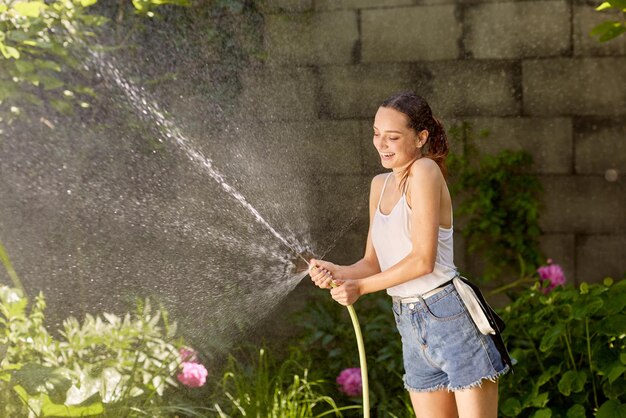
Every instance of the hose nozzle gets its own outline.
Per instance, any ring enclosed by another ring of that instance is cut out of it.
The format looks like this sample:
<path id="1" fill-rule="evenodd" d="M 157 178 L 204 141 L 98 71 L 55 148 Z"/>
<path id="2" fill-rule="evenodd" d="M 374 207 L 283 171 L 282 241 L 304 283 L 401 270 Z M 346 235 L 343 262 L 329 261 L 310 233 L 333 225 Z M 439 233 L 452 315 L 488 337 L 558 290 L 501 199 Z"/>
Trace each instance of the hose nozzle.
<path id="1" fill-rule="evenodd" d="M 294 269 L 294 273 L 298 274 L 309 270 L 309 260 L 315 257 L 313 254 L 305 251 L 306 252 L 299 253 L 293 260 L 293 264 L 295 265 Z"/>

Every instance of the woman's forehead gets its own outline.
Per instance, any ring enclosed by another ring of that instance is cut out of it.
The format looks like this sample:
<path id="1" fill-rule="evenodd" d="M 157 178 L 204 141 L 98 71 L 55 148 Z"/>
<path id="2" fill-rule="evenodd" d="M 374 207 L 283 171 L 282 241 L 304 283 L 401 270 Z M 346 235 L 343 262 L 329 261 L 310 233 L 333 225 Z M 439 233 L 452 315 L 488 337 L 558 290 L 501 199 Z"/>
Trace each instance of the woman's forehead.
<path id="1" fill-rule="evenodd" d="M 408 117 L 403 113 L 391 108 L 380 107 L 375 116 L 373 128 L 385 131 L 390 131 L 407 132 L 408 128 Z"/>

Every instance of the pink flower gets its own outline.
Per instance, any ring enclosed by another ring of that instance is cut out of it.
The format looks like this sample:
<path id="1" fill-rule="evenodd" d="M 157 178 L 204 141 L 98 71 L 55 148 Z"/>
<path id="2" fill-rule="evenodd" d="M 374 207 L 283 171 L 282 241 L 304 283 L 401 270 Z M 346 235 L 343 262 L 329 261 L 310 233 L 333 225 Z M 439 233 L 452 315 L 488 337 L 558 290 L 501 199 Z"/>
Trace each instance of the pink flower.
<path id="1" fill-rule="evenodd" d="M 206 378 L 208 374 L 207 370 L 202 364 L 189 362 L 182 362 L 182 372 L 177 375 L 177 379 L 183 384 L 189 387 L 200 387 L 206 382 Z"/>
<path id="2" fill-rule="evenodd" d="M 549 285 L 541 290 L 546 294 L 551 291 L 558 286 L 563 285 L 566 281 L 562 268 L 557 264 L 551 264 L 552 260 L 548 258 L 548 265 L 542 266 L 537 269 L 537 271 L 541 279 L 545 281 L 549 281 Z"/>
<path id="3" fill-rule="evenodd" d="M 179 349 L 179 353 L 181 358 L 181 362 L 186 362 L 197 363 L 197 351 L 193 350 L 192 348 L 186 347 L 182 347 Z"/>
<path id="4" fill-rule="evenodd" d="M 361 395 L 362 391 L 362 384 L 361 373 L 360 368 L 346 368 L 340 373 L 336 379 L 337 384 L 340 385 L 339 390 L 347 395 L 351 397 L 355 397 Z"/>

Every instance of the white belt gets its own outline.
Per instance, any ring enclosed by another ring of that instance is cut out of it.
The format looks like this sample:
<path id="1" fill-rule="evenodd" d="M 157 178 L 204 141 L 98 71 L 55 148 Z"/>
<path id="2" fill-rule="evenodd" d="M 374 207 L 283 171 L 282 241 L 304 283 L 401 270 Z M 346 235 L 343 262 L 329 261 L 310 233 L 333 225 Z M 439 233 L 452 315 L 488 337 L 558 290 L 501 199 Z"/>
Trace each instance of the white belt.
<path id="1" fill-rule="evenodd" d="M 438 287 L 421 295 L 418 297 L 402 297 L 396 298 L 401 304 L 415 303 L 434 295 L 445 289 L 445 287 Z"/>

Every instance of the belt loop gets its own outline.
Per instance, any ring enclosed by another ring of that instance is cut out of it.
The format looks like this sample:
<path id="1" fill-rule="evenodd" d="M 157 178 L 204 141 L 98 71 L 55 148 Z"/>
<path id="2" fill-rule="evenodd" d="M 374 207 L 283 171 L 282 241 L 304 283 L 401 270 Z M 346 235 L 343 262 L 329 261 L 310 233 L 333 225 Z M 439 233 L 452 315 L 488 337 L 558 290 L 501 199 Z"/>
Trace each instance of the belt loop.
<path id="1" fill-rule="evenodd" d="M 419 301 L 419 302 L 422 306 L 420 307 L 425 310 L 427 307 L 426 303 L 422 295 L 418 295 L 417 297 Z"/>

